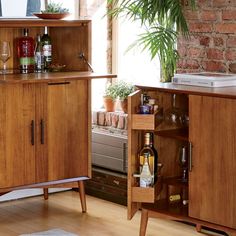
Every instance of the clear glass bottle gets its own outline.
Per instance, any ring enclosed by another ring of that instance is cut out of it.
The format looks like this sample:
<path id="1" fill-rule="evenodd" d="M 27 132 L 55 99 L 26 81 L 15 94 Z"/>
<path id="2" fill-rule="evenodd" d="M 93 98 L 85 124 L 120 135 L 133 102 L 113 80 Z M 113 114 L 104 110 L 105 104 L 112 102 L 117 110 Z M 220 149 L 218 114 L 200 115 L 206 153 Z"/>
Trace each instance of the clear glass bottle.
<path id="1" fill-rule="evenodd" d="M 41 39 L 43 51 L 44 63 L 44 69 L 45 71 L 49 71 L 50 66 L 52 61 L 52 45 L 51 38 L 48 34 L 48 27 L 45 27 L 45 31 Z"/>
<path id="2" fill-rule="evenodd" d="M 43 71 L 44 69 L 44 59 L 42 47 L 41 39 L 40 35 L 37 35 L 37 41 L 35 49 L 35 72 L 39 72 L 39 73 Z"/>
<path id="3" fill-rule="evenodd" d="M 150 170 L 149 161 L 149 154 L 147 153 L 145 153 L 144 158 L 144 162 L 140 176 L 140 187 L 148 187 L 152 186 L 153 181 L 153 177 Z"/>
<path id="4" fill-rule="evenodd" d="M 23 32 L 23 36 L 18 39 L 18 46 L 17 44 L 18 51 L 18 55 L 20 66 L 20 72 L 23 73 L 29 73 L 34 72 L 34 64 L 35 66 L 34 57 L 34 39 L 27 34 L 29 33 L 28 29 L 24 29 Z"/>
<path id="5" fill-rule="evenodd" d="M 139 151 L 140 168 L 140 172 L 141 174 L 144 164 L 144 157 L 147 156 L 148 156 L 148 160 L 152 177 L 152 184 L 156 183 L 157 177 L 158 159 L 158 155 L 157 151 L 154 147 L 153 142 L 153 134 L 149 132 L 146 132 L 144 136 L 144 145 L 140 152 Z"/>

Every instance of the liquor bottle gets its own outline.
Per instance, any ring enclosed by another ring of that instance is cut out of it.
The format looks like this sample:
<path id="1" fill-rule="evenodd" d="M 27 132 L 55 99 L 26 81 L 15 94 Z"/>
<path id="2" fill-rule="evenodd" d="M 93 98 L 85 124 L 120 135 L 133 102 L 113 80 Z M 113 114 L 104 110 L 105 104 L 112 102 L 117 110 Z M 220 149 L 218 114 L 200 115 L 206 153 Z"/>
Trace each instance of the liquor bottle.
<path id="1" fill-rule="evenodd" d="M 49 28 L 45 27 L 45 31 L 41 39 L 43 51 L 44 63 L 44 67 L 45 71 L 48 71 L 52 61 L 52 47 L 51 38 L 48 34 L 48 29 Z"/>
<path id="2" fill-rule="evenodd" d="M 23 36 L 18 39 L 18 56 L 20 64 L 20 72 L 23 73 L 27 73 L 34 72 L 34 63 L 35 65 L 34 58 L 34 40 L 32 37 L 28 36 L 28 29 L 24 29 L 23 34 Z"/>
<path id="3" fill-rule="evenodd" d="M 153 184 L 156 182 L 157 178 L 158 157 L 158 156 L 157 152 L 153 145 L 153 138 L 152 133 L 148 132 L 146 132 L 144 138 L 145 136 L 144 146 L 139 153 L 140 167 L 140 172 L 141 174 L 144 163 L 144 156 L 147 155 L 149 156 L 149 160 L 150 170 L 153 178 L 152 183 Z"/>
<path id="4" fill-rule="evenodd" d="M 35 49 L 35 72 L 42 72 L 44 69 L 44 59 L 43 52 L 42 48 L 41 39 L 40 35 L 37 35 L 37 41 Z"/>
<path id="5" fill-rule="evenodd" d="M 155 183 L 157 179 L 158 165 L 158 153 L 154 146 L 154 144 L 153 133 L 149 133 L 150 135 L 150 146 L 153 151 L 154 155 L 153 158 L 154 156 L 153 160 L 154 164 L 153 165 L 154 177 L 154 181 Z"/>
<path id="6" fill-rule="evenodd" d="M 144 162 L 140 176 L 140 187 L 149 187 L 151 186 L 153 182 L 153 178 L 150 170 L 149 161 L 149 157 L 150 159 L 149 153 L 145 153 L 144 156 Z"/>

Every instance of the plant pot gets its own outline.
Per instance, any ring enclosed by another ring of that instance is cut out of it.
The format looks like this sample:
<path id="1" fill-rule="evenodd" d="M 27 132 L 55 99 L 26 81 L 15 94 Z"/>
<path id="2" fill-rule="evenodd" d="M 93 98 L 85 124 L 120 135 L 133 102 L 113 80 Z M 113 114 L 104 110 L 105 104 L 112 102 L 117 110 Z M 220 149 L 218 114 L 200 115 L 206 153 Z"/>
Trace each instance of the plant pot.
<path id="1" fill-rule="evenodd" d="M 120 106 L 124 113 L 128 113 L 128 99 L 123 99 L 125 100 L 120 100 Z"/>
<path id="2" fill-rule="evenodd" d="M 115 109 L 115 103 L 112 98 L 108 97 L 103 97 L 104 107 L 107 112 L 113 112 Z"/>

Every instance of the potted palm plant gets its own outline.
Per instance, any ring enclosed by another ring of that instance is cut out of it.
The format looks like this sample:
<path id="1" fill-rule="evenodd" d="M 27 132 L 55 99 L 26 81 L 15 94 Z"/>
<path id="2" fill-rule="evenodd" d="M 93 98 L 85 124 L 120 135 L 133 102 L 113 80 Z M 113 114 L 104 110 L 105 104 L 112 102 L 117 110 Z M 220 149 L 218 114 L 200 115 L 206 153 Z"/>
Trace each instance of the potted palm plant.
<path id="1" fill-rule="evenodd" d="M 183 6 L 188 4 L 194 7 L 195 5 L 195 0 L 124 0 L 108 0 L 111 6 L 110 9 L 109 14 L 114 17 L 123 16 L 130 20 L 138 22 L 144 28 L 145 32 L 138 36 L 138 38 L 131 47 L 131 48 L 135 45 L 142 46 L 143 49 L 149 50 L 152 59 L 158 56 L 161 64 L 161 73 L 162 81 L 166 82 L 170 81 L 175 72 L 178 58 L 178 53 L 176 49 L 176 44 L 178 35 L 181 34 L 188 37 L 188 27 L 183 12 Z"/>

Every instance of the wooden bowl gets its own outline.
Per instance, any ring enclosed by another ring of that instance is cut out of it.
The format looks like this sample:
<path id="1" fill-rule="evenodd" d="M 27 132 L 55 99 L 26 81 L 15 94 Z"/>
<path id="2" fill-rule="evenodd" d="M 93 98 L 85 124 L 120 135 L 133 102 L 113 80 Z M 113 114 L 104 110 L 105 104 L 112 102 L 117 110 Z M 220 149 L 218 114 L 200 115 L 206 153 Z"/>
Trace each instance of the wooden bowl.
<path id="1" fill-rule="evenodd" d="M 33 15 L 37 16 L 38 18 L 45 19 L 62 19 L 70 15 L 70 13 L 34 13 Z"/>

